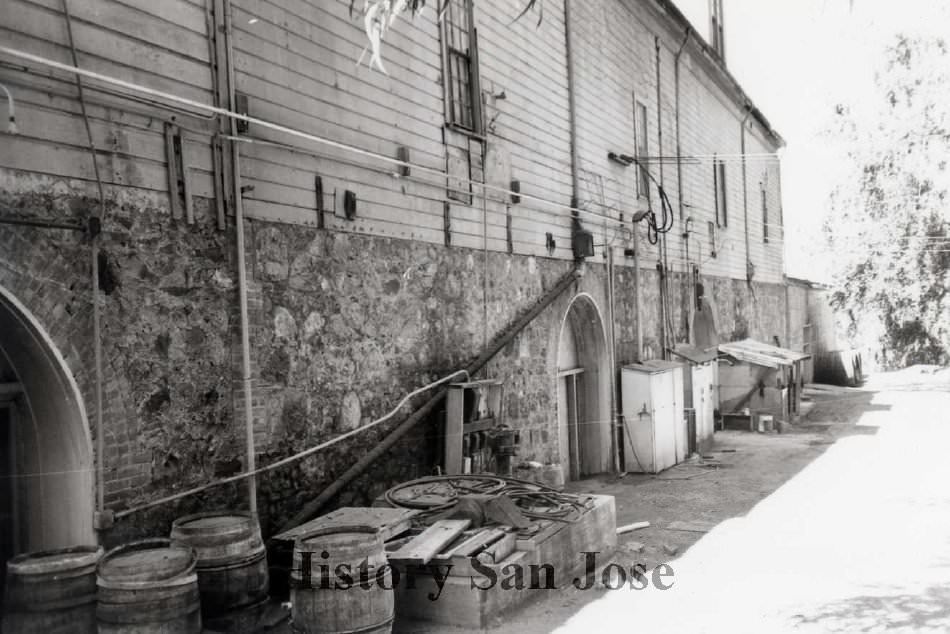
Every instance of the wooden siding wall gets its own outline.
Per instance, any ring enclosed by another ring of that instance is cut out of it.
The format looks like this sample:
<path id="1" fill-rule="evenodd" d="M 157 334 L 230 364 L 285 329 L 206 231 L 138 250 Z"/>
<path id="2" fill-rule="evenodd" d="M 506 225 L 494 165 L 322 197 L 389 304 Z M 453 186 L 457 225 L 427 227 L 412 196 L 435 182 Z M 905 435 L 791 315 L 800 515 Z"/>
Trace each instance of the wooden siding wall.
<path id="1" fill-rule="evenodd" d="M 234 0 L 233 7 L 235 81 L 238 91 L 247 94 L 250 115 L 396 159 L 399 145 L 409 148 L 411 162 L 440 172 L 444 167 L 442 87 L 437 27 L 431 10 L 412 21 L 401 21 L 386 37 L 384 53 L 389 76 L 367 67 L 368 55 L 360 68 L 355 64 L 367 42 L 359 22 L 348 20 L 348 2 L 309 2 L 305 0 Z M 242 144 L 241 172 L 246 185 L 255 188 L 245 196 L 245 213 L 250 217 L 317 225 L 314 176 L 322 176 L 326 227 L 342 230 L 355 230 L 384 236 L 442 242 L 444 187 L 440 179 L 417 172 L 420 181 L 396 178 L 394 165 L 250 125 L 249 136 L 266 141 L 300 146 L 293 150 L 264 145 Z M 343 191 L 354 190 L 358 199 L 357 218 L 351 222 L 343 219 Z"/>
<path id="2" fill-rule="evenodd" d="M 409 148 L 411 163 L 438 171 L 446 170 L 447 146 L 471 155 L 470 178 L 508 189 L 512 177 L 521 180 L 523 193 L 570 204 L 570 188 L 566 74 L 562 16 L 550 11 L 538 30 L 530 20 L 510 24 L 517 15 L 515 5 L 503 1 L 479 3 L 476 11 L 482 88 L 487 103 L 486 116 L 495 120 L 483 158 L 480 142 L 445 126 L 439 28 L 434 11 L 428 8 L 413 20 L 400 19 L 383 43 L 387 75 L 356 62 L 367 43 L 361 21 L 348 19 L 347 2 L 310 2 L 306 0 L 234 1 L 236 89 L 248 95 L 251 115 L 394 158 L 400 145 Z M 251 127 L 250 137 L 302 146 L 295 150 L 252 144 L 242 146 L 242 175 L 254 189 L 246 197 L 245 211 L 254 217 L 316 225 L 314 175 L 323 177 L 327 227 L 440 243 L 445 241 L 445 205 L 449 204 L 451 245 L 484 248 L 499 250 L 507 250 L 508 214 L 510 209 L 513 248 L 516 253 L 544 255 L 545 232 L 554 232 L 562 256 L 570 255 L 570 225 L 567 210 L 530 201 L 508 206 L 504 195 L 490 191 L 485 201 L 477 184 L 470 205 L 447 199 L 445 178 L 416 169 L 408 179 L 395 177 L 393 164 Z M 352 189 L 360 202 L 355 222 L 342 219 L 343 190 Z M 504 91 L 506 99 L 494 101 L 490 96 Z"/>
<path id="3" fill-rule="evenodd" d="M 75 43 L 81 67 L 207 103 L 212 101 L 205 9 L 201 0 L 89 0 L 70 3 Z M 0 65 L 0 81 L 14 91 L 19 136 L 4 136 L 0 148 L 0 167 L 95 182 L 73 76 L 28 65 L 35 74 L 24 73 L 19 62 L 15 68 Z M 100 170 L 109 195 L 117 193 L 116 186 L 166 196 L 168 189 L 163 121 L 171 121 L 175 114 L 169 110 L 133 102 L 95 89 L 95 82 L 86 82 L 89 110 Z M 5 45 L 72 65 L 61 0 L 3 0 L 0 4 L 0 39 Z M 178 114 L 176 122 L 184 128 L 184 156 L 191 173 L 192 192 L 199 196 L 213 196 L 211 155 L 207 121 Z"/>
<path id="4" fill-rule="evenodd" d="M 602 182 L 604 212 L 616 219 L 628 219 L 644 203 L 636 201 L 636 167 L 621 167 L 607 158 L 608 152 L 635 154 L 634 100 L 646 105 L 648 142 L 650 156 L 676 156 L 675 79 L 675 57 L 684 37 L 645 3 L 632 0 L 593 0 L 572 3 L 580 162 L 582 177 L 581 202 L 595 208 L 599 206 L 589 185 Z M 742 177 L 740 129 L 745 113 L 713 80 L 695 56 L 700 54 L 693 43 L 685 48 L 680 61 L 680 154 L 700 157 L 682 161 L 683 214 L 680 218 L 676 162 L 650 163 L 651 175 L 663 184 L 673 209 L 676 224 L 667 237 L 669 265 L 675 271 L 688 271 L 687 258 L 706 275 L 744 279 L 746 275 Z M 755 266 L 755 281 L 781 283 L 783 278 L 783 246 L 780 226 L 780 185 L 777 162 L 751 158 L 747 164 L 749 255 Z M 707 221 L 716 222 L 712 154 L 726 155 L 727 226 L 716 229 L 717 256 L 710 257 Z M 746 139 L 746 153 L 770 153 L 777 150 L 755 123 L 749 123 Z M 763 244 L 760 182 L 767 182 L 771 225 L 769 244 Z M 652 267 L 659 259 L 658 247 L 647 243 L 644 224 L 640 225 L 641 262 Z M 629 231 L 615 232 L 618 264 L 633 264 L 618 251 L 633 244 Z M 657 54 L 660 66 L 660 117 L 657 108 Z M 682 237 L 686 219 L 691 217 L 689 245 Z M 651 193 L 653 208 L 660 209 L 654 188 Z M 662 124 L 662 149 L 658 132 Z"/>
<path id="5" fill-rule="evenodd" d="M 445 127 L 439 25 L 431 7 L 413 20 L 400 19 L 383 42 L 388 76 L 356 62 L 367 44 L 360 19 L 349 20 L 347 0 L 233 0 L 235 82 L 255 116 L 395 159 L 399 145 L 409 148 L 411 162 L 439 173 L 414 170 L 408 179 L 398 177 L 391 163 L 252 126 L 247 134 L 257 143 L 241 143 L 241 172 L 249 187 L 244 206 L 249 217 L 312 225 L 318 224 L 314 176 L 322 176 L 326 227 L 443 244 L 448 215 L 451 245 L 546 256 L 546 233 L 556 239 L 555 257 L 571 258 L 571 159 L 563 4 L 548 3 L 540 27 L 532 15 L 513 23 L 520 6 L 505 0 L 481 0 L 476 7 L 484 117 L 494 123 L 486 132 L 486 144 Z M 630 243 L 629 217 L 643 204 L 636 200 L 636 170 L 608 162 L 607 152 L 634 153 L 633 96 L 647 106 L 650 155 L 676 154 L 674 56 L 683 35 L 644 0 L 592 0 L 572 3 L 581 207 L 612 220 L 582 215 L 583 224 L 616 247 L 618 264 L 633 264 L 621 254 Z M 213 101 L 205 0 L 91 0 L 71 3 L 81 66 L 209 104 Z M 39 69 L 31 75 L 0 65 L 0 80 L 15 88 L 21 134 L 0 143 L 0 166 L 92 181 L 93 175 L 72 77 Z M 708 253 L 707 220 L 716 220 L 712 164 L 703 158 L 682 163 L 684 217 L 680 219 L 676 163 L 664 163 L 662 176 L 677 222 L 667 241 L 672 269 L 688 271 L 682 222 L 692 217 L 689 257 L 708 276 L 746 277 L 741 163 L 732 160 L 727 165 L 729 224 L 717 233 L 717 258 Z M 168 195 L 162 122 L 176 113 L 89 89 L 90 116 L 105 183 Z M 708 74 L 691 44 L 683 54 L 681 69 L 681 134 L 683 155 L 738 154 L 743 112 Z M 778 163 L 753 160 L 747 165 L 749 247 L 758 282 L 781 282 L 783 271 Z M 5 44 L 71 64 L 60 0 L 6 0 L 0 4 L 0 37 Z M 185 151 L 195 195 L 212 197 L 211 121 L 175 114 L 186 135 Z M 447 199 L 447 162 L 460 151 L 468 156 L 471 179 L 506 189 L 514 178 L 524 194 L 552 201 L 553 205 L 527 199 L 512 205 L 506 195 L 474 187 L 471 205 Z M 747 133 L 747 152 L 771 152 L 775 148 L 754 122 Z M 763 243 L 759 182 L 768 182 L 771 242 Z M 663 148 L 659 147 L 655 39 L 659 36 Z M 354 190 L 359 201 L 356 221 L 343 218 L 343 191 Z M 643 237 L 642 262 L 652 267 L 659 254 Z M 651 173 L 660 180 L 660 165 L 650 165 Z"/>

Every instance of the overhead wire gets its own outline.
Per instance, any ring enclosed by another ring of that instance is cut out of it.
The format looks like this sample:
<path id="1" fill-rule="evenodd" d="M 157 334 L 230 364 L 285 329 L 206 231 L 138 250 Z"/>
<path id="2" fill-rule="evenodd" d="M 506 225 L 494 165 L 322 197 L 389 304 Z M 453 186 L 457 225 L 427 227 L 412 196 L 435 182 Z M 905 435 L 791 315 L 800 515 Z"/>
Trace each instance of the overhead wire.
<path id="1" fill-rule="evenodd" d="M 416 389 L 406 395 L 385 415 L 361 426 L 337 436 L 329 440 L 267 465 L 224 478 L 219 479 L 115 513 L 117 519 L 160 505 L 200 493 L 211 488 L 244 480 L 251 477 L 280 468 L 314 454 L 362 432 L 366 431 L 383 423 L 395 416 L 409 400 L 417 395 L 463 375 L 468 379 L 468 371 L 460 370 Z"/>
<path id="2" fill-rule="evenodd" d="M 184 105 L 293 136 L 340 150 L 395 165 L 448 178 L 449 174 L 443 170 L 413 163 L 293 128 L 233 111 L 228 109 L 204 103 L 110 76 L 55 61 L 47 58 L 4 46 L 0 46 L 1 53 L 65 72 L 72 73 Z M 602 214 L 522 192 L 516 192 L 510 189 L 476 181 L 468 181 L 481 188 L 510 196 L 519 196 L 523 199 L 557 207 L 579 214 L 603 220 L 617 222 L 612 218 Z"/>
<path id="3" fill-rule="evenodd" d="M 7 47 L 0 47 L 0 52 L 58 70 L 85 76 L 135 92 L 140 92 L 207 112 L 207 115 L 200 115 L 191 110 L 184 110 L 188 115 L 207 119 L 219 115 L 223 115 L 348 152 L 383 161 L 396 166 L 434 175 L 442 179 L 448 179 L 450 175 L 446 171 L 412 163 L 308 133 L 298 129 L 274 123 L 144 86 L 61 63 Z M 627 222 L 607 214 L 580 207 L 572 207 L 567 204 L 523 192 L 515 192 L 510 189 L 471 179 L 451 177 L 453 180 L 469 186 L 510 196 L 514 195 L 547 206 L 562 209 L 607 222 L 612 228 L 629 229 Z M 652 245 L 658 234 L 669 231 L 673 223 L 672 206 L 665 191 L 660 188 L 661 210 L 661 220 L 657 220 L 655 214 L 650 216 L 648 232 Z M 278 145 L 308 152 L 304 147 L 257 138 L 239 137 L 240 141 Z M 123 91 L 111 91 L 98 85 L 90 89 L 126 97 L 131 96 Z M 617 209 L 619 201 L 599 203 L 591 201 L 602 209 Z M 694 158 L 717 157 L 741 159 L 741 155 L 690 155 Z M 146 100 L 149 104 L 175 109 L 172 105 L 153 100 Z M 565 215 L 547 211 L 534 207 L 536 211 L 557 216 Z M 432 185 L 437 185 L 428 181 L 419 181 Z M 700 209 L 695 205 L 687 205 L 694 209 Z M 369 167 L 361 163 L 360 167 Z M 331 158 L 325 155 L 320 157 Z"/>

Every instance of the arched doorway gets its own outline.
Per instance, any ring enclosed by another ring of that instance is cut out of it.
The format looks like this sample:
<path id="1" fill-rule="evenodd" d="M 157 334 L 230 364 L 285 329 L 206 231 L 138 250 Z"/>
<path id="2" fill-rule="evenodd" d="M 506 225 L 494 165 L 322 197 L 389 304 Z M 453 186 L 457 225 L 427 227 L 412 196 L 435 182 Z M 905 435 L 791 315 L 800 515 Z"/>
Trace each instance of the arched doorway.
<path id="1" fill-rule="evenodd" d="M 75 381 L 48 335 L 25 307 L 4 288 L 0 286 L 0 488 L 0 558 L 5 560 L 15 553 L 95 543 L 96 539 L 93 527 L 94 497 L 93 459 L 87 419 Z"/>
<path id="2" fill-rule="evenodd" d="M 603 322 L 596 305 L 591 297 L 584 293 L 574 297 L 562 322 L 559 336 L 557 370 L 557 403 L 561 464 L 565 466 L 567 476 L 572 480 L 589 475 L 607 472 L 611 469 L 610 379 L 610 362 Z"/>

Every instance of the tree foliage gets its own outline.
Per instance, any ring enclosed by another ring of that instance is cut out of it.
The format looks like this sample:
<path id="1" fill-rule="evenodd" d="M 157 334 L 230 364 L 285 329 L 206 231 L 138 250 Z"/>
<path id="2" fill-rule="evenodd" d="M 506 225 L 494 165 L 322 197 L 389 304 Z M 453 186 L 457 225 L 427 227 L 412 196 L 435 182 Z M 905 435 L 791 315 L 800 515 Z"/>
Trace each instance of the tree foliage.
<path id="1" fill-rule="evenodd" d="M 950 54 L 943 39 L 899 37 L 885 50 L 884 62 L 875 74 L 876 98 L 838 106 L 831 140 L 844 146 L 849 173 L 834 192 L 824 229 L 836 259 L 834 304 L 850 316 L 850 333 L 857 345 L 872 345 L 886 366 L 899 367 L 914 363 L 947 363 L 950 344 L 950 241 L 947 237 L 950 224 L 950 125 L 950 103 L 947 99 L 947 88 L 950 84 Z"/>
<path id="2" fill-rule="evenodd" d="M 388 74 L 382 62 L 381 46 L 387 32 L 401 15 L 408 14 L 413 17 L 427 6 L 426 0 L 363 0 L 362 19 L 368 43 L 356 65 L 361 63 L 367 51 L 370 52 L 370 66 L 374 66 L 383 73 Z M 524 4 L 514 21 L 521 19 L 530 10 L 538 8 L 538 26 L 543 18 L 544 0 L 524 0 Z M 436 16 L 441 20 L 451 0 L 433 0 L 429 4 L 435 7 Z M 350 17 L 353 18 L 357 0 L 350 0 L 349 11 Z"/>

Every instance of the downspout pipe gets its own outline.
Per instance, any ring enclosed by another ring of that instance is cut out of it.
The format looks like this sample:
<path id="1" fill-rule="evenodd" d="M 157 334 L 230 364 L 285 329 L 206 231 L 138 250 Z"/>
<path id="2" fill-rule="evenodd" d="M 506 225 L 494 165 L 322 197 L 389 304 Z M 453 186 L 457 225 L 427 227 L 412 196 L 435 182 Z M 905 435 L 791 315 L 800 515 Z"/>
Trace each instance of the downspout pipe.
<path id="1" fill-rule="evenodd" d="M 681 56 L 687 44 L 692 32 L 691 28 L 687 27 L 681 44 L 674 57 L 675 112 L 674 110 L 675 122 L 676 154 L 678 201 L 679 217 L 682 222 L 684 215 L 682 172 L 681 129 L 680 102 L 680 66 Z"/>
<path id="2" fill-rule="evenodd" d="M 741 163 L 742 167 L 743 202 L 744 222 L 745 258 L 747 284 L 751 286 L 752 280 L 752 272 L 750 254 L 750 239 L 748 221 L 748 202 L 747 179 L 746 140 L 746 125 L 752 113 L 751 105 L 745 105 L 746 113 L 741 123 L 740 140 L 740 148 L 742 159 Z"/>
<path id="3" fill-rule="evenodd" d="M 674 107 L 676 154 L 677 188 L 678 210 L 680 222 L 684 221 L 682 152 L 681 145 L 680 80 L 680 67 L 681 57 L 691 35 L 691 28 L 687 25 L 682 42 L 674 57 L 674 82 L 675 98 Z M 692 303 L 688 289 L 688 274 L 690 266 L 689 251 L 689 230 L 687 221 L 683 235 L 686 259 L 687 279 L 687 291 L 684 295 L 685 305 L 685 325 L 687 332 L 687 342 L 692 340 L 691 326 L 692 322 Z"/>
<path id="4" fill-rule="evenodd" d="M 241 355 L 241 380 L 244 405 L 244 421 L 246 445 L 245 471 L 252 472 L 256 469 L 256 454 L 253 423 L 253 405 L 252 378 L 250 358 L 250 332 L 248 310 L 245 235 L 240 165 L 239 146 L 237 142 L 232 140 L 233 191 L 234 201 L 237 269 L 238 275 L 238 292 L 240 317 Z M 230 0 L 225 0 L 225 35 L 229 98 L 232 108 L 235 101 L 235 89 L 233 51 L 233 22 L 232 5 Z M 257 483 L 256 476 L 247 477 L 248 508 L 252 515 L 257 516 Z M 231 137 L 237 137 L 237 121 L 232 117 L 230 121 Z"/>
<path id="5" fill-rule="evenodd" d="M 669 286 L 668 274 L 669 270 L 668 249 L 666 232 L 659 235 L 659 244 L 661 257 L 660 268 L 660 289 L 662 333 L 661 342 L 661 359 L 668 359 L 667 349 L 675 336 L 669 329 L 669 324 L 672 320 L 670 315 Z M 661 84 L 661 45 L 658 35 L 655 39 L 655 62 L 658 156 L 663 157 L 662 101 Z M 659 160 L 659 186 L 664 187 L 664 160 Z M 661 208 L 665 208 L 660 200 Z"/>
<path id="6" fill-rule="evenodd" d="M 579 222 L 576 210 L 579 203 L 579 164 L 577 142 L 576 107 L 575 93 L 574 64 L 572 41 L 571 0 L 564 0 L 565 46 L 568 101 L 570 159 L 570 165 L 572 192 L 571 204 L 574 229 L 579 229 Z"/>

